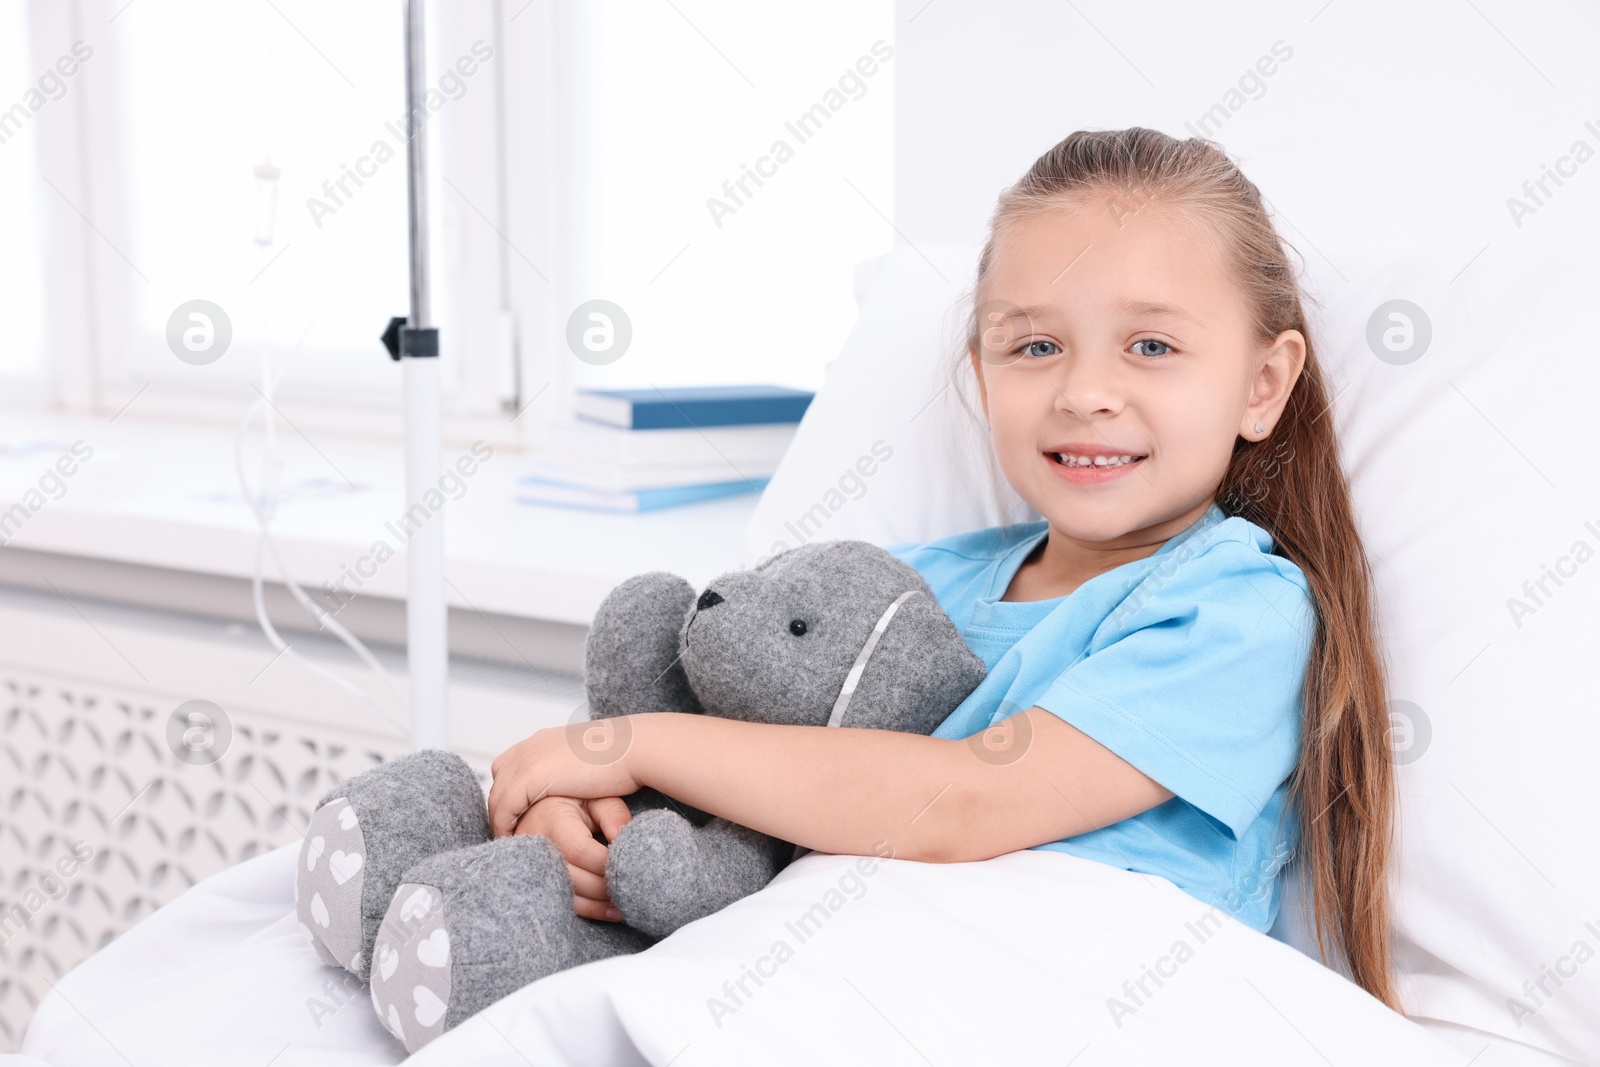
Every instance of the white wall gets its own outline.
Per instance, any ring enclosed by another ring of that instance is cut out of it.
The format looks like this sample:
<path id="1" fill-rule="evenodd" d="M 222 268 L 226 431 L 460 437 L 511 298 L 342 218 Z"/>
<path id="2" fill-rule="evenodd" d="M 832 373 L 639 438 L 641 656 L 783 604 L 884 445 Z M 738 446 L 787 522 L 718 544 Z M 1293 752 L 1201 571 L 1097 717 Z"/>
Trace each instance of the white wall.
<path id="1" fill-rule="evenodd" d="M 1238 106 L 1207 136 L 1223 145 L 1281 214 L 1280 231 L 1309 257 L 1321 243 L 1495 245 L 1600 242 L 1600 78 L 1592 59 L 1600 34 L 1600 5 L 1572 0 L 1518 4 L 1502 0 L 1317 0 L 1218 4 L 1037 0 L 896 0 L 896 219 L 903 238 L 913 243 L 978 243 L 996 195 L 1048 147 L 1076 129 L 1147 126 L 1181 137 L 1280 41 L 1292 54 L 1259 86 L 1228 101 Z M 1581 141 L 1595 158 L 1563 164 L 1575 173 L 1517 227 L 1505 202 Z"/>

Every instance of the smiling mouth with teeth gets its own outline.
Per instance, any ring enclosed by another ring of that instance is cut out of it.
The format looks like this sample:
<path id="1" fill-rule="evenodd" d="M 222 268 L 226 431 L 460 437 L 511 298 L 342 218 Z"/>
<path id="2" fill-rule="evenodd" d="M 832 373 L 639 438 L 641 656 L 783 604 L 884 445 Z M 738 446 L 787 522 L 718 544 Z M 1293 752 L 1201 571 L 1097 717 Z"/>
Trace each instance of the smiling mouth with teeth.
<path id="1" fill-rule="evenodd" d="M 1142 460 L 1145 456 L 1127 454 L 1117 456 L 1097 455 L 1092 457 L 1053 452 L 1049 454 L 1056 463 L 1070 467 L 1109 467 L 1124 466 Z"/>

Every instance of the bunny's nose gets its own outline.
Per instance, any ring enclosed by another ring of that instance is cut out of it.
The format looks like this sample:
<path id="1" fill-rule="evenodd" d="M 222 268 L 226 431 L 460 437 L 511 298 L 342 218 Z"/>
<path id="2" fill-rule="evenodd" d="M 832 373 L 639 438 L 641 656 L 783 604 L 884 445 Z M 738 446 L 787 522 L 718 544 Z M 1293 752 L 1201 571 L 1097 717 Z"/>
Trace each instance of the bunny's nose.
<path id="1" fill-rule="evenodd" d="M 708 589 L 701 594 L 696 603 L 697 610 L 704 610 L 723 602 L 723 597 L 713 590 Z"/>

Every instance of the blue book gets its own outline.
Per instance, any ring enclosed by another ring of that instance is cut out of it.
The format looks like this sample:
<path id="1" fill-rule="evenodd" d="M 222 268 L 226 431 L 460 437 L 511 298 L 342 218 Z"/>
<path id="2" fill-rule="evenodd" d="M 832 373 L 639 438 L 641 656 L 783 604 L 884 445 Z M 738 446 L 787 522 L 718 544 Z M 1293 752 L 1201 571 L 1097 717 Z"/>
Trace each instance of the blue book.
<path id="1" fill-rule="evenodd" d="M 761 490 L 771 479 L 767 477 L 616 492 L 529 477 L 519 479 L 517 494 L 518 504 L 553 505 L 614 512 L 637 513 Z"/>
<path id="2" fill-rule="evenodd" d="M 659 388 L 579 389 L 575 397 L 576 416 L 632 430 L 788 423 L 799 423 L 815 393 L 773 385 L 732 385 L 719 386 Z"/>

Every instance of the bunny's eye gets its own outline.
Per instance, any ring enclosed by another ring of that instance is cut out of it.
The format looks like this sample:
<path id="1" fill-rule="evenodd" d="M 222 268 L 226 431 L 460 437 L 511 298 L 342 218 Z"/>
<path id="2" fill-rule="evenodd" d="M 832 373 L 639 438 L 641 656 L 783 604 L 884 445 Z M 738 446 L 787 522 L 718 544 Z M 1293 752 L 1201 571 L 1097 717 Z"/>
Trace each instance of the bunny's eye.
<path id="1" fill-rule="evenodd" d="M 803 636 L 807 631 L 807 625 L 804 620 L 799 619 L 795 619 L 790 622 L 789 627 L 790 632 L 796 636 Z"/>

